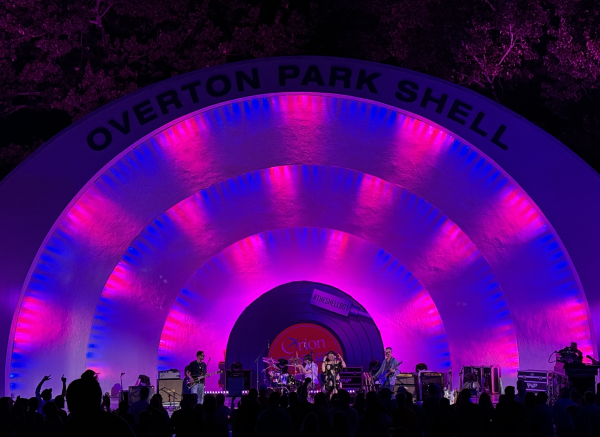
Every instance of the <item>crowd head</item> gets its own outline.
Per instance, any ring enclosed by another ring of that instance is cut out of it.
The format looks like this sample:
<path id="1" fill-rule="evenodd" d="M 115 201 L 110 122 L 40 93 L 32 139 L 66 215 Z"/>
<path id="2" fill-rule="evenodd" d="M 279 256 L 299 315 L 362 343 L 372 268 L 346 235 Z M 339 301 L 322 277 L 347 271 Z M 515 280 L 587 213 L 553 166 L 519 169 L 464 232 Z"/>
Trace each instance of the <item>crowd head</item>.
<path id="1" fill-rule="evenodd" d="M 466 388 L 460 391 L 454 404 L 444 397 L 440 386 L 432 383 L 423 392 L 426 399 L 421 402 L 414 402 L 412 392 L 400 387 L 395 393 L 388 388 L 356 394 L 342 388 L 330 397 L 322 392 L 314 394 L 313 402 L 308 402 L 301 392 L 282 393 L 263 387 L 251 389 L 229 408 L 224 394 L 206 394 L 203 404 L 197 404 L 197 397 L 191 393 L 183 395 L 179 409 L 170 418 L 163 406 L 161 394 L 150 395 L 149 386 L 140 387 L 140 400 L 131 405 L 123 399 L 115 411 L 110 412 L 110 405 L 102 410 L 102 391 L 95 372 L 90 370 L 83 373 L 81 378 L 71 382 L 66 390 L 66 402 L 71 418 L 67 420 L 65 407 L 65 396 L 59 395 L 53 401 L 51 389 L 36 390 L 36 397 L 13 401 L 9 398 L 0 398 L 0 423 L 7 423 L 6 418 L 12 418 L 22 429 L 17 436 L 50 435 L 55 436 L 72 435 L 73 423 L 79 424 L 75 434 L 82 435 L 97 426 L 108 431 L 102 435 L 129 435 L 114 431 L 126 429 L 140 437 L 150 436 L 161 437 L 187 435 L 185 430 L 202 429 L 204 435 L 226 435 L 228 426 L 235 430 L 245 429 L 246 433 L 236 435 L 292 435 L 329 437 L 338 436 L 424 436 L 431 437 L 451 435 L 521 435 L 525 436 L 554 435 L 555 427 L 558 435 L 580 435 L 581 430 L 588 430 L 583 435 L 600 435 L 600 407 L 596 406 L 596 395 L 590 391 L 582 393 L 568 388 L 562 388 L 555 404 L 551 407 L 547 393 L 531 393 L 521 384 L 506 387 L 504 394 L 499 396 L 498 405 L 488 393 L 476 393 Z M 313 359 L 310 355 L 306 355 L 305 360 Z M 306 377 L 304 384 L 312 382 Z"/>

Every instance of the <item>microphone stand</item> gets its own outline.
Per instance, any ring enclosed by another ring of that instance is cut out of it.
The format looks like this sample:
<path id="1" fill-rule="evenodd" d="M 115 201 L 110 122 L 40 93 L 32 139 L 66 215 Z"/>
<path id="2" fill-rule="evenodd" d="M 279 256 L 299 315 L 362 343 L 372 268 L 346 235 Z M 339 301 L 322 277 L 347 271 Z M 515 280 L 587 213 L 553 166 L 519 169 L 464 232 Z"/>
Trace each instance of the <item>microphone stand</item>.
<path id="1" fill-rule="evenodd" d="M 262 349 L 260 353 L 254 362 L 256 363 L 256 388 L 258 391 L 259 385 L 259 363 L 263 355 L 264 355 L 265 349 L 269 349 L 270 347 L 270 342 L 268 342 L 268 346 L 266 348 Z"/>
<path id="2" fill-rule="evenodd" d="M 119 402 L 122 402 L 124 400 L 123 397 L 123 384 L 122 377 L 124 373 L 121 373 L 120 378 L 121 389 Z"/>
<path id="3" fill-rule="evenodd" d="M 333 361 L 332 369 L 333 377 L 333 384 L 332 391 L 330 395 L 330 401 L 333 396 L 333 394 L 337 394 L 338 392 L 338 376 L 337 367 L 338 363 L 337 354 Z"/>

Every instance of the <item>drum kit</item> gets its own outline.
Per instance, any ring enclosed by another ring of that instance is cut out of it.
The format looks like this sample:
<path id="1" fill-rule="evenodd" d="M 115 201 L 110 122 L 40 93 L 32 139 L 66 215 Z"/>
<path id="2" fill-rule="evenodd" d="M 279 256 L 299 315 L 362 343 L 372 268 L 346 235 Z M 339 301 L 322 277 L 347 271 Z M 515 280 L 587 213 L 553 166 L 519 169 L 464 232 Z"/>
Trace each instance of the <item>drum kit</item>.
<path id="1" fill-rule="evenodd" d="M 276 391 L 278 391 L 282 394 L 296 391 L 304 381 L 304 373 L 294 373 L 290 374 L 288 370 L 288 366 L 296 367 L 302 367 L 302 360 L 297 357 L 293 357 L 286 360 L 282 359 L 278 360 L 271 357 L 263 357 L 263 361 L 269 366 L 263 370 L 268 376 L 271 382 L 271 388 Z"/>

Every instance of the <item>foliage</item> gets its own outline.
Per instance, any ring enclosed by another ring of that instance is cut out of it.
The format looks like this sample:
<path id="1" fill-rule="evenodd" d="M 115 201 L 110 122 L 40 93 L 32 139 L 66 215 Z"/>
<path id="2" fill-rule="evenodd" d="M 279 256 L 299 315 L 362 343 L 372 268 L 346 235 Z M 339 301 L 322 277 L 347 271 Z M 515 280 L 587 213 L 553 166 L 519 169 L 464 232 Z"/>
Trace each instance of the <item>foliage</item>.
<path id="1" fill-rule="evenodd" d="M 342 56 L 387 63 L 417 70 L 469 87 L 517 111 L 562 140 L 600 170 L 600 106 L 596 104 L 600 95 L 600 5 L 595 0 L 426 0 L 326 0 L 309 2 L 300 0 L 98 0 L 5 0 L 0 5 L 0 126 L 5 134 L 0 145 L 0 178 L 51 135 L 95 109 L 138 88 L 188 71 L 233 61 L 271 56 L 303 54 Z"/>

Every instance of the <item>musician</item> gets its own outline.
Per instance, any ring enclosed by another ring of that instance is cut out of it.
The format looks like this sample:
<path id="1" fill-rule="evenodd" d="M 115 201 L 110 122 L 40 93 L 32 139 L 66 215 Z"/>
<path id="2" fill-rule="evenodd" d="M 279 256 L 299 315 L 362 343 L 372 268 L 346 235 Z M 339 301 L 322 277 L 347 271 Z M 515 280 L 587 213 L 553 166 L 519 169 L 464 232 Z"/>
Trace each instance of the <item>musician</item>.
<path id="1" fill-rule="evenodd" d="M 290 373 L 289 372 L 288 366 L 289 362 L 288 360 L 284 358 L 280 358 L 278 361 L 278 368 L 279 368 L 281 373 L 286 375 Z"/>
<path id="2" fill-rule="evenodd" d="M 337 354 L 333 351 L 329 351 L 322 364 L 322 371 L 325 376 L 324 379 L 325 391 L 331 397 L 335 392 L 336 394 L 341 386 L 339 373 L 346 367 L 346 365 L 341 355 Z"/>
<path id="3" fill-rule="evenodd" d="M 298 364 L 297 371 L 305 377 L 303 378 L 311 378 L 311 381 L 318 381 L 318 367 L 316 363 L 315 363 L 311 354 L 304 355 L 304 363 L 305 363 L 304 367 Z"/>
<path id="4" fill-rule="evenodd" d="M 578 349 L 577 344 L 576 342 L 571 342 L 570 346 L 566 349 L 568 349 L 573 353 L 576 355 L 576 358 L 580 363 L 583 359 L 583 352 Z"/>
<path id="5" fill-rule="evenodd" d="M 375 378 L 384 379 L 382 383 L 381 388 L 387 388 L 393 391 L 395 383 L 395 378 L 400 364 L 397 359 L 392 356 L 392 348 L 388 346 L 385 350 L 385 358 L 376 374 L 374 376 Z"/>
<path id="6" fill-rule="evenodd" d="M 197 359 L 191 362 L 185 369 L 185 373 L 192 383 L 192 379 L 207 374 L 207 368 L 206 363 L 203 362 L 205 355 L 203 351 L 198 351 L 196 355 Z M 197 403 L 203 403 L 205 384 L 205 380 L 201 379 L 198 383 L 194 384 L 190 389 L 191 393 L 197 395 Z"/>
<path id="7" fill-rule="evenodd" d="M 284 358 L 280 358 L 274 366 L 268 368 L 270 369 L 269 374 L 271 382 L 271 386 L 274 388 L 280 386 L 286 386 L 289 381 L 289 361 Z"/>

